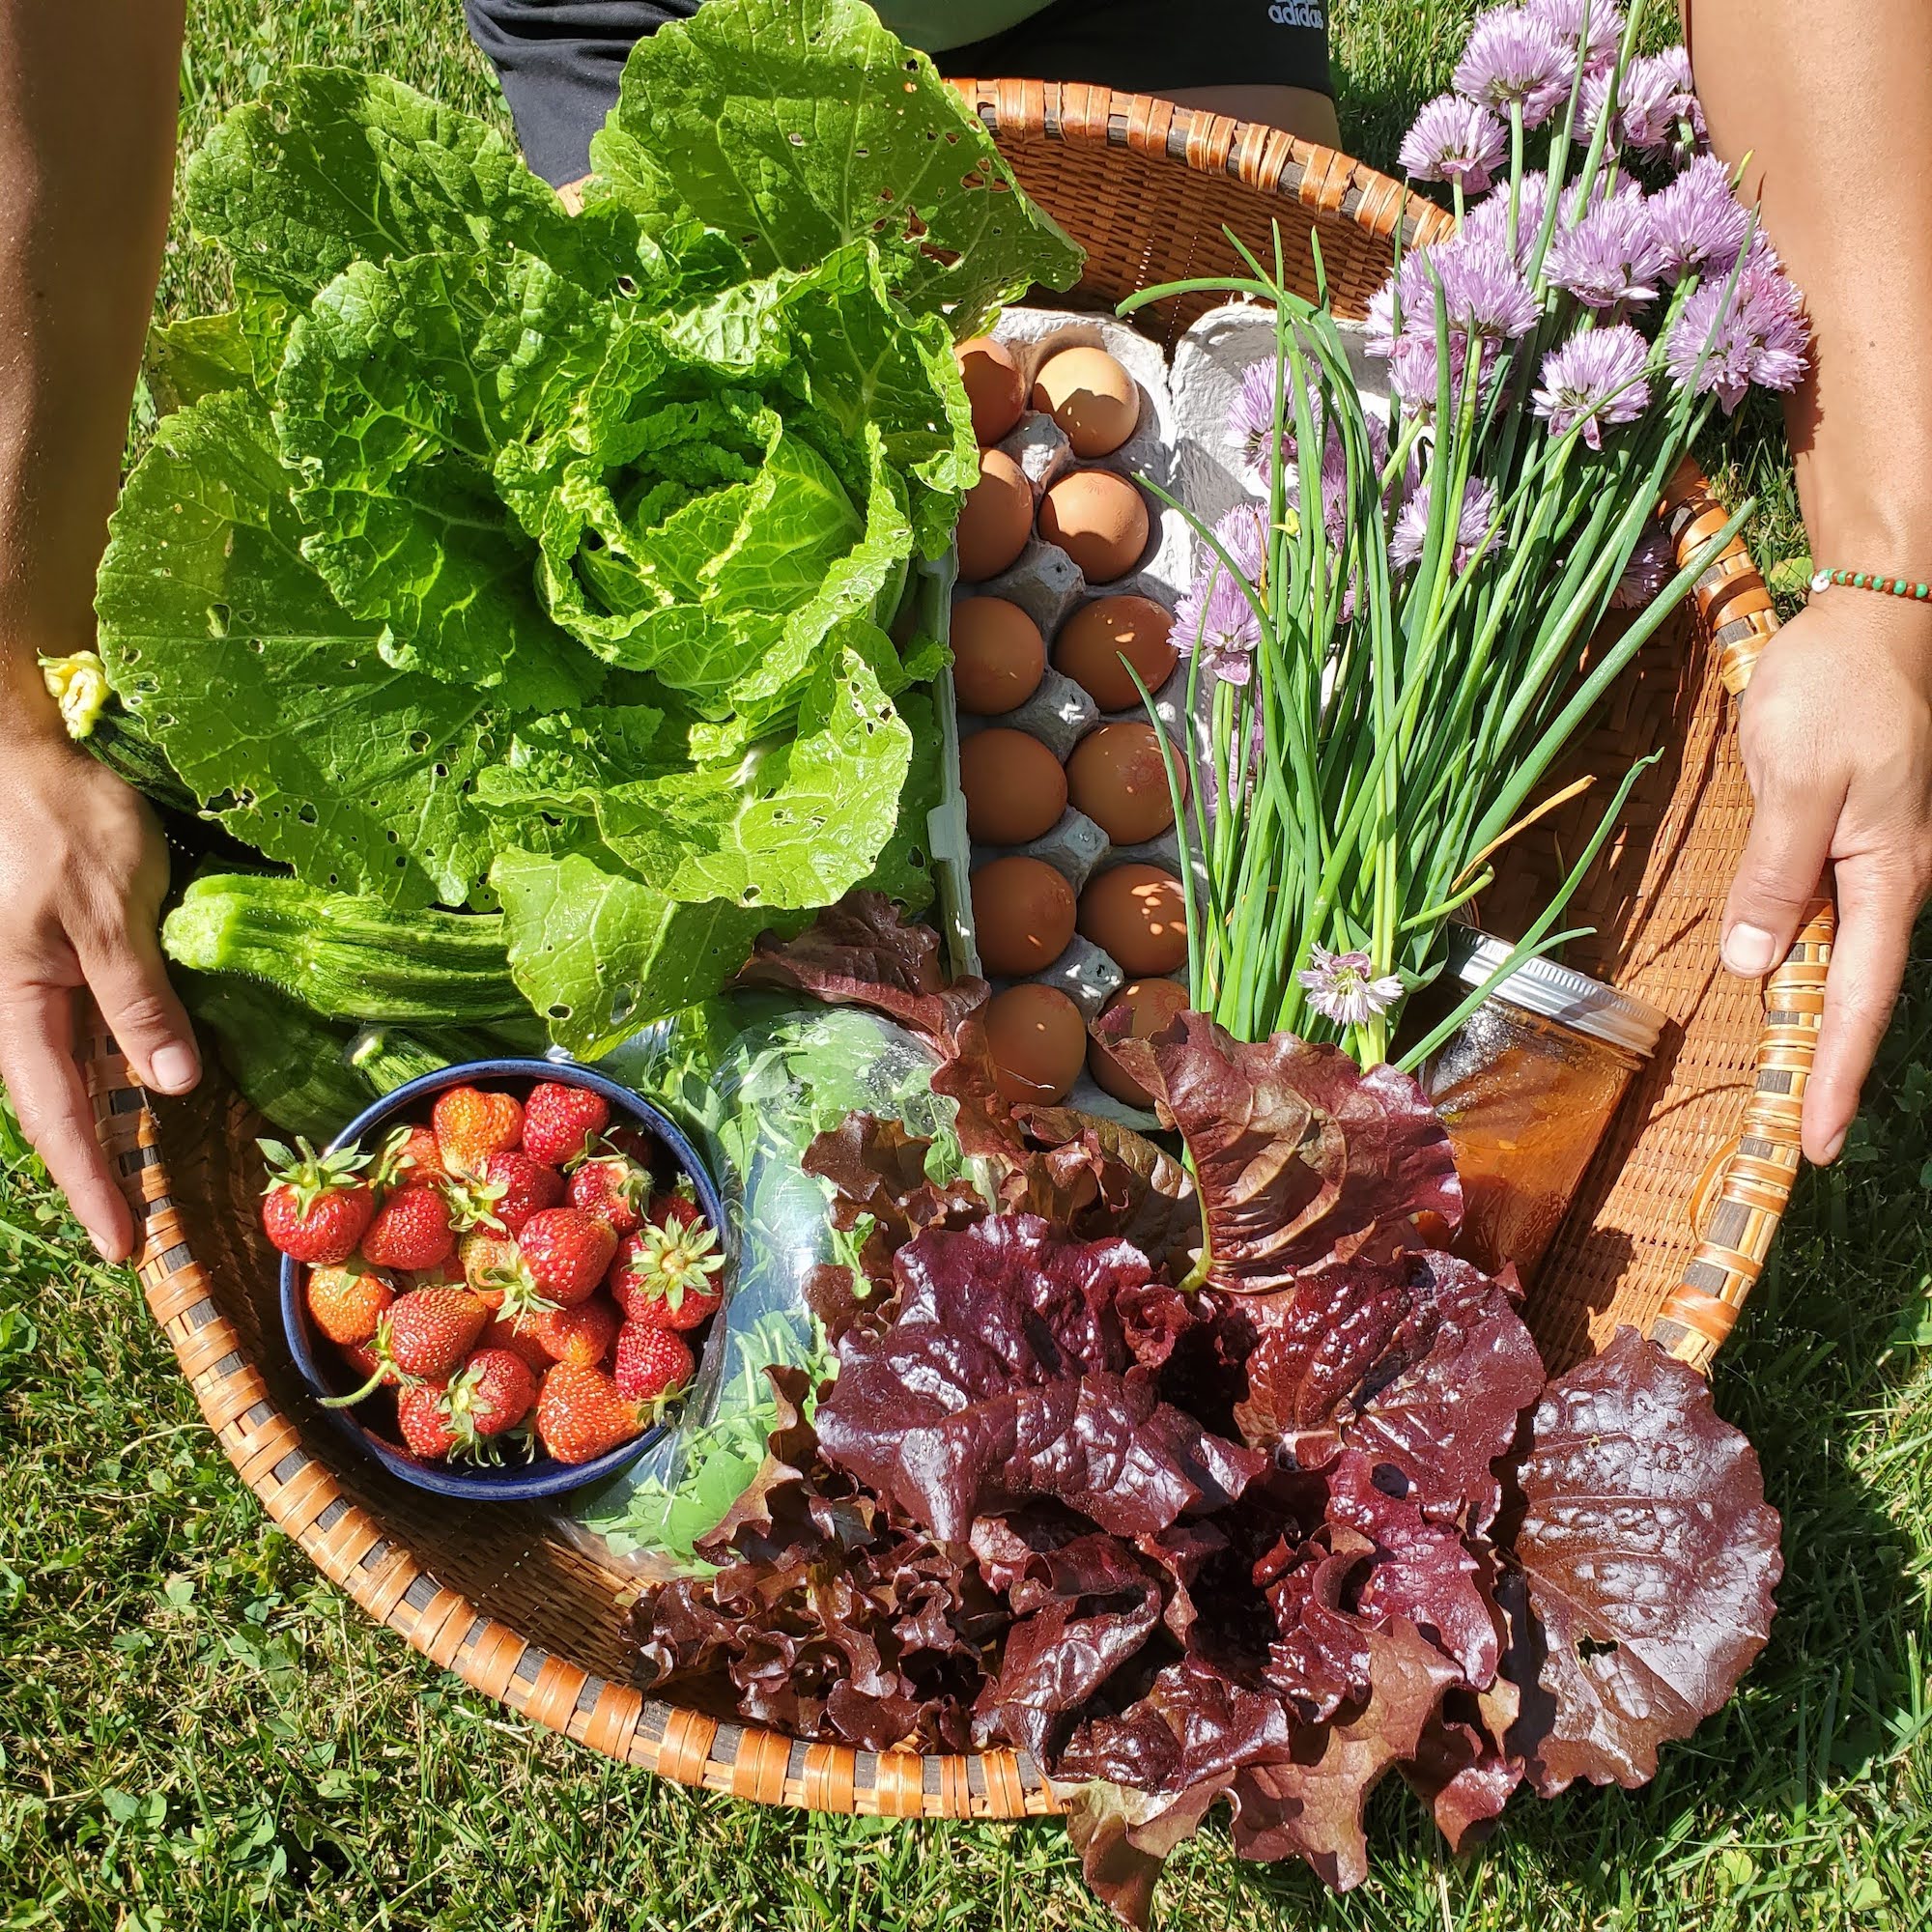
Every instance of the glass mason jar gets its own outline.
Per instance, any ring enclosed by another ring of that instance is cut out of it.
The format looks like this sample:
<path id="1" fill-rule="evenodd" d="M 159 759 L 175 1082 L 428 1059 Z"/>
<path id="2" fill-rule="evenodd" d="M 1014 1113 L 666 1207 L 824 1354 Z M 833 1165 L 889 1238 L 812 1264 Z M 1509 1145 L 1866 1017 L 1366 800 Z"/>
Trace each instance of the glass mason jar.
<path id="1" fill-rule="evenodd" d="M 1489 1273 L 1512 1262 L 1526 1280 L 1545 1255 L 1632 1080 L 1654 1053 L 1668 1018 L 1642 1000 L 1548 959 L 1530 959 L 1509 975 L 1423 1066 L 1418 1077 L 1449 1132 L 1465 1198 L 1464 1219 L 1454 1249 Z M 1463 927 L 1453 930 L 1444 980 L 1451 990 L 1446 1010 L 1493 975 L 1509 956 L 1509 944 Z"/>

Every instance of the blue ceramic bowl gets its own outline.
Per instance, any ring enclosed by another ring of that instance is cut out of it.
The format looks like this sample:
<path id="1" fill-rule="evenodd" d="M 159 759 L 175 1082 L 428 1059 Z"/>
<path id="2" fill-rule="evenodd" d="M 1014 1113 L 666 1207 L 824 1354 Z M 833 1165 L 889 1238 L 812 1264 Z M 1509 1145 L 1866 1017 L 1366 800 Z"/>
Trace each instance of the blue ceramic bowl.
<path id="1" fill-rule="evenodd" d="M 415 1079 L 378 1101 L 342 1130 L 330 1147 L 360 1141 L 369 1150 L 378 1147 L 390 1127 L 410 1119 L 426 1122 L 435 1097 L 446 1089 L 463 1085 L 526 1092 L 537 1081 L 559 1082 L 590 1089 L 609 1101 L 614 1122 L 628 1121 L 650 1134 L 690 1177 L 704 1213 L 723 1237 L 726 1225 L 718 1190 L 691 1144 L 668 1117 L 634 1093 L 600 1074 L 567 1063 L 505 1058 L 457 1065 Z M 526 1501 L 555 1496 L 611 1476 L 663 1438 L 669 1425 L 660 1425 L 600 1459 L 582 1464 L 565 1464 L 540 1452 L 530 1463 L 507 1458 L 502 1466 L 434 1465 L 415 1460 L 401 1444 L 363 1425 L 357 1409 L 323 1410 L 341 1432 L 402 1481 L 438 1494 L 469 1501 Z M 284 1257 L 280 1276 L 282 1317 L 293 1360 L 305 1381 L 321 1396 L 349 1393 L 356 1380 L 310 1324 L 303 1289 L 304 1264 Z"/>

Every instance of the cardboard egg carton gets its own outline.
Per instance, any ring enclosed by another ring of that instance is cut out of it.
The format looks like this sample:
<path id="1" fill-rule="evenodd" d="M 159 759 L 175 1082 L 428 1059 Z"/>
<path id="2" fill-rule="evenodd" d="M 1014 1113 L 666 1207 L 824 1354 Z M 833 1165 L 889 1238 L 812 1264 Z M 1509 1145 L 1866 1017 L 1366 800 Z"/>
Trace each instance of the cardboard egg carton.
<path id="1" fill-rule="evenodd" d="M 994 580 L 955 585 L 952 601 L 980 595 L 1005 598 L 1033 617 L 1048 646 L 1049 665 L 1034 696 L 1011 712 L 988 719 L 959 713 L 947 676 L 939 709 L 948 725 L 951 786 L 956 792 L 958 741 L 987 727 L 1017 728 L 1044 743 L 1064 764 L 1080 741 L 1104 723 L 1147 720 L 1142 706 L 1103 713 L 1087 691 L 1051 666 L 1052 647 L 1065 622 L 1084 604 L 1103 596 L 1138 595 L 1173 611 L 1191 576 L 1192 539 L 1184 519 L 1143 486 L 1150 521 L 1150 542 L 1135 567 L 1117 581 L 1090 584 L 1070 554 L 1035 534 L 1014 565 Z M 1134 433 L 1118 451 L 1088 463 L 1074 457 L 1065 434 L 1048 414 L 1029 410 L 1000 446 L 1030 479 L 1036 508 L 1054 482 L 1076 468 L 1104 468 L 1174 491 L 1179 428 L 1159 346 L 1112 319 L 1018 308 L 1004 315 L 994 333 L 1015 355 L 1028 390 L 1049 357 L 1074 346 L 1101 348 L 1127 368 L 1141 393 L 1140 421 Z M 954 886 L 958 920 L 971 931 L 970 872 L 981 863 L 1017 853 L 1041 859 L 1064 876 L 1077 898 L 1091 879 L 1121 862 L 1145 861 L 1178 872 L 1180 853 L 1173 829 L 1151 841 L 1117 847 L 1098 824 L 1070 806 L 1045 836 L 1013 848 L 966 844 L 964 874 Z M 1060 957 L 1032 978 L 1066 993 L 1090 1023 L 1128 978 L 1120 963 L 1078 932 Z M 1084 1071 L 1066 1100 L 1083 1111 L 1147 1127 L 1154 1116 L 1113 1099 Z M 1154 694 L 1156 715 L 1178 746 L 1185 729 L 1185 663 Z"/>
<path id="2" fill-rule="evenodd" d="M 949 672 L 938 692 L 947 764 L 947 802 L 933 815 L 932 837 L 950 952 L 958 970 L 980 970 L 972 927 L 969 880 L 972 867 L 1011 850 L 1042 858 L 1065 876 L 1076 894 L 1111 865 L 1143 859 L 1176 871 L 1179 853 L 1174 832 L 1145 845 L 1116 848 L 1096 823 L 1070 808 L 1044 837 L 1019 848 L 976 848 L 967 835 L 958 770 L 959 739 L 991 724 L 1022 729 L 1047 745 L 1064 763 L 1079 741 L 1101 723 L 1145 718 L 1140 706 L 1103 714 L 1089 695 L 1050 665 L 1053 643 L 1066 618 L 1091 597 L 1136 593 L 1174 611 L 1196 571 L 1196 545 L 1185 518 L 1148 492 L 1151 542 L 1137 567 L 1116 582 L 1090 586 L 1069 555 L 1035 535 L 1014 566 L 993 581 L 953 586 L 951 597 L 1000 595 L 1027 611 L 1047 641 L 1050 661 L 1040 686 L 1027 703 L 996 719 L 959 715 Z M 1208 526 L 1256 494 L 1229 420 L 1245 370 L 1275 355 L 1275 326 L 1271 310 L 1241 300 L 1203 316 L 1177 344 L 1171 372 L 1157 345 L 1113 319 L 1033 309 L 1009 310 L 993 332 L 1015 355 L 1028 387 L 1051 355 L 1078 345 L 1102 348 L 1129 370 L 1141 391 L 1141 423 L 1126 444 L 1097 465 L 1147 477 Z M 1064 990 L 1091 1021 L 1126 978 L 1117 961 L 1080 936 L 1036 979 Z M 1078 461 L 1052 417 L 1030 411 L 1001 445 L 1030 480 L 1036 500 Z M 1204 754 L 1212 680 L 1201 679 L 1199 716 L 1188 718 L 1185 659 L 1154 696 L 1156 715 L 1177 746 L 1190 732 Z M 1387 400 L 1385 365 L 1368 360 L 1358 325 L 1342 323 L 1350 366 L 1364 396 Z M 1145 1127 L 1153 1117 L 1112 1100 L 1084 1073 L 1067 1099 L 1082 1110 Z"/>
<path id="3" fill-rule="evenodd" d="M 1029 408 L 1014 430 L 998 446 L 1016 463 L 1032 486 L 1036 515 L 1048 488 L 1076 469 L 1106 469 L 1174 493 L 1179 430 L 1164 359 L 1158 346 L 1118 321 L 1043 310 L 1014 309 L 1005 313 L 993 333 L 1015 356 L 1029 396 L 1043 364 L 1065 350 L 1080 347 L 1101 348 L 1126 369 L 1141 392 L 1138 428 L 1118 450 L 1100 459 L 1077 459 L 1065 436 L 1050 415 Z M 1119 579 L 1091 585 L 1067 553 L 1034 533 L 1018 560 L 1002 576 L 961 589 L 961 593 L 1005 597 L 1028 611 L 1050 642 L 1065 619 L 1092 596 L 1125 594 L 1146 596 L 1171 610 L 1186 583 L 1191 544 L 1184 520 L 1143 486 L 1150 528 L 1149 542 L 1136 565 Z"/>
<path id="4" fill-rule="evenodd" d="M 1198 320 L 1176 344 L 1171 379 L 1176 433 L 1174 494 L 1210 526 L 1241 502 L 1256 500 L 1260 493 L 1249 479 L 1229 419 L 1247 369 L 1259 363 L 1272 367 L 1277 345 L 1273 310 L 1258 303 L 1243 300 L 1213 308 Z M 1387 411 L 1387 364 L 1368 357 L 1360 324 L 1337 322 L 1354 379 L 1365 400 L 1373 398 Z"/>

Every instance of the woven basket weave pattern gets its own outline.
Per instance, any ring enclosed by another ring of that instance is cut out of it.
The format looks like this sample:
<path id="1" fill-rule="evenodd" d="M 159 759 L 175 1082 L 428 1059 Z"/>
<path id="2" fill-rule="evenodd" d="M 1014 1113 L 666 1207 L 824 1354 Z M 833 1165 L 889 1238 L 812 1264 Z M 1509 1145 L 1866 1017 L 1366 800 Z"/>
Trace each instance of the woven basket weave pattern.
<path id="1" fill-rule="evenodd" d="M 550 1535 L 543 1514 L 527 1506 L 461 1507 L 396 1483 L 329 1427 L 284 1355 L 272 1259 L 258 1227 L 257 1121 L 214 1074 L 190 1100 L 151 1103 L 98 1029 L 83 1051 L 101 1141 L 137 1211 L 143 1289 L 222 1448 L 270 1514 L 365 1610 L 482 1692 L 582 1744 L 672 1779 L 763 1802 L 882 1816 L 1012 1818 L 1058 1808 L 1036 1765 L 1014 1751 L 925 1756 L 805 1744 L 646 1695 L 631 1686 L 615 1604 L 629 1580 Z M 1831 923 L 1823 907 L 1765 995 L 1716 969 L 1716 919 L 1749 813 L 1728 706 L 1776 627 L 1769 596 L 1736 542 L 1697 586 L 1695 619 L 1652 641 L 1611 710 L 1573 759 L 1575 771 L 1622 771 L 1634 755 L 1665 747 L 1577 911 L 1601 935 L 1576 957 L 1661 1005 L 1678 1024 L 1596 1162 L 1528 1313 L 1551 1362 L 1571 1360 L 1630 1321 L 1702 1367 L 1727 1334 L 1766 1255 L 1797 1168 L 1797 1120 L 1819 1020 Z M 1292 281 L 1315 293 L 1314 229 L 1330 298 L 1342 314 L 1359 314 L 1386 271 L 1398 221 L 1410 243 L 1440 232 L 1441 213 L 1365 167 L 1275 131 L 1087 86 L 960 82 L 1026 185 L 1089 249 L 1087 279 L 1073 299 L 1104 306 L 1155 282 L 1237 271 L 1224 225 L 1262 247 L 1280 218 Z M 1512 849 L 1486 919 L 1500 929 L 1537 905 L 1591 811 L 1587 796 Z M 1671 490 L 1671 533 L 1688 555 L 1724 518 L 1688 464 Z M 1215 298 L 1173 300 L 1146 324 L 1170 340 Z"/>

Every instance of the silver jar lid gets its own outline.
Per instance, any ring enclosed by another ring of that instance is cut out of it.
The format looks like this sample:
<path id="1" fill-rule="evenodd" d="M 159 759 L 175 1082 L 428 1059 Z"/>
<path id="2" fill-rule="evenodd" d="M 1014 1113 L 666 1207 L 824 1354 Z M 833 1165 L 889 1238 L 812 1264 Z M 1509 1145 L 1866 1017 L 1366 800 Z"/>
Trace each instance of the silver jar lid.
<path id="1" fill-rule="evenodd" d="M 1545 957 L 1527 959 L 1489 990 L 1492 996 L 1642 1057 L 1651 1057 L 1669 1019 L 1651 1004 Z M 1479 987 L 1505 964 L 1513 949 L 1509 943 L 1464 926 L 1452 926 L 1449 935 L 1449 964 L 1456 977 L 1472 988 Z"/>

